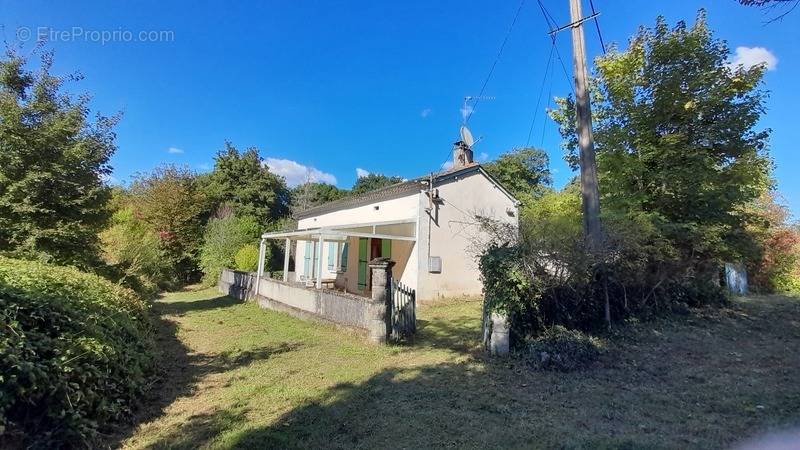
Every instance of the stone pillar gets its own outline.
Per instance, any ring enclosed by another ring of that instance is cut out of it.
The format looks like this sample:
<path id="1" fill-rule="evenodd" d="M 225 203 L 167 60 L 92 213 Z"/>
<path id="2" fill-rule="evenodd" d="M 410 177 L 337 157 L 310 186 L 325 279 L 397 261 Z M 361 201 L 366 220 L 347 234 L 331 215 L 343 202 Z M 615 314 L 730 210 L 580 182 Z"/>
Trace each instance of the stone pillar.
<path id="1" fill-rule="evenodd" d="M 367 322 L 370 341 L 377 343 L 382 343 L 386 342 L 391 332 L 390 295 L 391 281 L 392 277 L 391 270 L 395 262 L 385 257 L 373 259 L 369 264 L 372 277 L 371 289 L 372 297 L 371 304 L 368 310 Z"/>
<path id="2" fill-rule="evenodd" d="M 510 337 L 508 319 L 506 315 L 494 312 L 490 313 L 484 311 L 483 318 L 483 338 L 486 349 L 491 355 L 496 356 L 508 355 L 510 349 Z"/>

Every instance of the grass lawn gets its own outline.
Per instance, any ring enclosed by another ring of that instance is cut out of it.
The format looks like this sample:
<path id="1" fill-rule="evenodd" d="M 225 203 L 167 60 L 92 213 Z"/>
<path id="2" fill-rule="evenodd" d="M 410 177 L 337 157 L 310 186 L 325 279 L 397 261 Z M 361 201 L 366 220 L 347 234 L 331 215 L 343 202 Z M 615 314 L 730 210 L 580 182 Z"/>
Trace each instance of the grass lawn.
<path id="1" fill-rule="evenodd" d="M 570 448 L 722 448 L 759 432 L 800 424 L 800 299 L 779 296 L 736 299 L 729 309 L 693 311 L 689 316 L 628 328 L 594 369 L 571 373 L 533 372 L 510 359 L 488 360 L 478 348 L 480 301 L 459 298 L 419 309 L 419 334 L 413 345 L 377 346 L 366 343 L 362 337 L 328 324 L 303 321 L 205 290 L 168 294 L 156 303 L 166 373 L 133 428 L 120 437 L 123 448 L 412 448 L 442 447 L 465 448 L 551 447 Z"/>

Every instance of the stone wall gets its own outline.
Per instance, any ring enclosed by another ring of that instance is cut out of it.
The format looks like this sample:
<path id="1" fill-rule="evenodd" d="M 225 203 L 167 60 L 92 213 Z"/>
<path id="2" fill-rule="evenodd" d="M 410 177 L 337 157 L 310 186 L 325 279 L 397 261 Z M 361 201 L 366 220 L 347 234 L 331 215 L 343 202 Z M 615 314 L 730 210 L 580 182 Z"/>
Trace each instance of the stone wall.
<path id="1" fill-rule="evenodd" d="M 385 299 L 375 300 L 332 290 L 308 288 L 294 283 L 285 282 L 269 278 L 262 278 L 258 284 L 259 291 L 256 295 L 256 274 L 225 269 L 221 274 L 218 287 L 221 293 L 240 299 L 254 300 L 263 308 L 282 311 L 301 318 L 314 318 L 328 321 L 354 329 L 366 331 L 371 341 L 384 342 L 387 337 L 385 316 L 387 309 Z"/>

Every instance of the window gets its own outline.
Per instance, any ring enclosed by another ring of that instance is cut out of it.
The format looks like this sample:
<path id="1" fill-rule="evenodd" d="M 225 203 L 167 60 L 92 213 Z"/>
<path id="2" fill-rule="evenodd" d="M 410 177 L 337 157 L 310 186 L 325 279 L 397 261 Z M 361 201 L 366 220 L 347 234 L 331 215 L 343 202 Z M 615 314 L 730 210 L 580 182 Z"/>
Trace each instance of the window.
<path id="1" fill-rule="evenodd" d="M 335 265 L 337 253 L 337 243 L 333 242 L 328 242 L 327 266 L 329 272 L 333 272 L 335 269 Z"/>

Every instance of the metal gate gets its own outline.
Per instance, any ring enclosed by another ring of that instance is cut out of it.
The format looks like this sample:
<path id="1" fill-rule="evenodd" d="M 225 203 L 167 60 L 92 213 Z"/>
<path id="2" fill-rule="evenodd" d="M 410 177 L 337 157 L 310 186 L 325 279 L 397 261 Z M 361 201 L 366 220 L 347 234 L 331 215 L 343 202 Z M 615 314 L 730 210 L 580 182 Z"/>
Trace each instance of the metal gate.
<path id="1" fill-rule="evenodd" d="M 401 339 L 410 336 L 416 332 L 416 299 L 415 290 L 407 287 L 398 281 L 392 279 L 390 292 L 391 300 L 391 338 L 396 339 Z"/>

